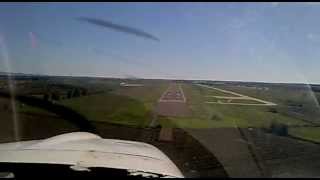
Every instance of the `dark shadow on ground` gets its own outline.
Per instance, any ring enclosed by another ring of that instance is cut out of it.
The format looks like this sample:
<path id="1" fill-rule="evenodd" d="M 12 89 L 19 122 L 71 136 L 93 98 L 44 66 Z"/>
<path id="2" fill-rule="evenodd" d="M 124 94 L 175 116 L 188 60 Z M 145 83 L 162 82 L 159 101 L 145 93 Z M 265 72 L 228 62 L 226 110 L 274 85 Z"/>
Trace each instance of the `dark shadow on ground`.
<path id="1" fill-rule="evenodd" d="M 104 138 L 120 139 L 125 140 L 130 140 L 149 143 L 155 146 L 164 152 L 178 167 L 186 177 L 226 177 L 228 176 L 224 168 L 214 155 L 203 146 L 195 139 L 187 133 L 181 129 L 173 129 L 173 141 L 169 142 L 162 142 L 158 140 L 160 128 L 144 128 L 130 127 L 122 125 L 111 124 L 106 122 L 89 122 L 88 120 L 72 110 L 61 105 L 55 104 L 39 99 L 32 97 L 20 96 L 15 96 L 15 100 L 26 104 L 32 106 L 44 109 L 57 115 L 41 115 L 29 113 L 21 113 L 19 120 L 21 132 L 20 140 L 30 140 L 46 138 L 63 133 L 78 131 L 83 131 L 92 132 L 99 135 Z M 1 122 L 7 124 L 6 128 L 3 126 L 2 128 L 12 131 L 12 120 L 9 116 L 6 121 Z M 11 98 L 10 94 L 0 93 L 0 97 Z M 13 139 L 4 139 L 8 136 L 3 136 L 4 138 L 0 139 L 1 142 L 9 142 Z M 12 134 L 12 132 L 7 132 L 6 134 Z"/>
<path id="2" fill-rule="evenodd" d="M 182 129 L 177 128 L 173 128 L 173 141 L 169 142 L 164 142 L 158 141 L 159 133 L 161 128 L 138 128 L 130 127 L 102 122 L 93 122 L 97 129 L 98 134 L 104 138 L 120 139 L 137 141 L 144 142 L 151 144 L 155 146 L 161 150 L 173 161 L 182 172 L 185 177 L 229 177 L 224 169 L 224 168 L 215 155 L 203 146 L 194 138 Z"/>
<path id="3" fill-rule="evenodd" d="M 89 120 L 88 120 L 83 116 L 75 111 L 62 105 L 51 103 L 51 102 L 40 99 L 33 97 L 20 95 L 16 95 L 14 98 L 17 101 L 19 101 L 28 105 L 36 107 L 47 110 L 48 111 L 58 115 L 64 119 L 65 119 L 74 124 L 78 127 L 80 131 L 84 131 L 89 132 L 96 133 L 96 130 Z M 11 98 L 13 98 L 9 93 L 4 92 L 0 92 L 0 97 Z"/>

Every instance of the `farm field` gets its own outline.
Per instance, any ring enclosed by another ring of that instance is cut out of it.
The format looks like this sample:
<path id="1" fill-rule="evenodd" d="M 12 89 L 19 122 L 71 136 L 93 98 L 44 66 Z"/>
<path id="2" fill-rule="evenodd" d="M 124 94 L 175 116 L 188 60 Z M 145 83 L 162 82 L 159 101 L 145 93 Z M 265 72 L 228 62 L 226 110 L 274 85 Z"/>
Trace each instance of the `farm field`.
<path id="1" fill-rule="evenodd" d="M 319 130 L 320 132 L 320 127 L 298 127 L 296 128 L 290 128 L 289 130 L 289 134 L 295 137 L 296 137 L 312 141 L 319 143 L 320 143 L 320 135 Z"/>
<path id="2" fill-rule="evenodd" d="M 113 92 L 115 94 L 126 96 L 144 103 L 145 107 L 149 110 L 153 110 L 154 106 L 162 94 L 166 89 L 168 87 L 168 83 L 166 82 L 151 82 L 148 83 L 144 83 L 144 86 L 138 87 L 120 87 L 116 88 Z"/>
<path id="3" fill-rule="evenodd" d="M 172 123 L 179 127 L 196 128 L 208 128 L 231 127 L 239 127 L 244 128 L 249 127 L 266 128 L 270 127 L 271 123 L 274 122 L 283 123 L 289 125 L 305 125 L 310 124 L 296 117 L 292 117 L 285 114 L 272 112 L 272 109 L 277 109 L 276 105 L 272 107 L 262 106 L 242 106 L 230 104 L 211 104 L 205 103 L 207 100 L 206 94 L 210 93 L 211 89 L 205 89 L 189 84 L 185 84 L 181 87 L 183 87 L 187 100 L 188 107 L 190 108 L 192 112 L 191 116 L 183 118 L 181 117 L 167 117 L 166 120 L 162 120 L 164 125 L 168 126 L 170 123 L 168 123 L 168 119 L 171 119 Z M 254 103 L 250 101 L 245 103 Z"/>
<path id="4" fill-rule="evenodd" d="M 68 120 L 72 116 L 66 116 L 69 111 L 53 111 L 48 107 L 60 106 L 79 114 L 83 121 L 87 121 L 95 128 L 97 133 L 105 137 L 144 141 L 158 145 L 169 153 L 178 154 L 177 144 L 188 143 L 184 146 L 191 146 L 190 142 L 179 142 L 186 137 L 176 139 L 178 134 L 187 134 L 199 148 L 207 149 L 225 169 L 227 174 L 233 177 L 243 177 L 242 163 L 247 164 L 253 176 L 260 176 L 265 170 L 262 166 L 266 166 L 276 176 L 281 176 L 277 170 L 290 171 L 295 167 L 286 168 L 285 162 L 290 162 L 282 158 L 295 154 L 299 154 L 299 162 L 304 163 L 308 160 L 305 155 L 289 149 L 306 147 L 307 152 L 317 151 L 320 140 L 319 131 L 319 108 L 317 102 L 318 92 L 310 92 L 310 88 L 301 87 L 297 88 L 286 85 L 250 85 L 220 84 L 211 83 L 201 86 L 191 81 L 103 79 L 89 79 L 85 81 L 80 78 L 60 78 L 46 81 L 25 81 L 17 85 L 17 91 L 23 96 L 34 98 L 35 102 L 25 104 L 17 99 L 15 109 L 18 121 L 14 125 L 10 100 L 6 97 L 0 97 L 1 114 L 4 129 L 0 134 L 2 143 L 15 140 L 15 132 L 19 132 L 19 139 L 29 139 L 47 137 L 64 132 L 79 131 L 81 128 L 77 122 Z M 251 153 L 262 159 L 260 168 L 255 167 L 254 160 L 250 159 Z M 167 143 L 159 140 L 161 128 L 166 129 Z M 199 166 L 193 168 L 207 167 L 209 163 L 199 159 Z M 180 164 L 189 174 L 193 171 L 184 165 Z M 286 152 L 279 155 L 280 150 L 288 145 Z M 191 161 L 185 157 L 177 161 Z M 45 102 L 46 106 L 36 105 L 41 102 Z M 165 143 L 174 149 L 163 147 Z M 233 161 L 230 156 L 237 159 L 238 164 Z M 227 147 L 228 155 L 224 153 Z M 267 139 L 272 138 L 272 142 Z"/>
<path id="5" fill-rule="evenodd" d="M 290 135 L 298 138 L 319 142 L 319 137 L 320 133 L 316 130 L 319 125 L 319 121 L 320 109 L 318 103 L 319 92 L 312 91 L 310 87 L 306 86 L 302 88 L 290 88 L 283 85 L 261 89 L 244 87 L 232 85 L 215 85 L 215 86 L 247 95 L 253 97 L 260 98 L 277 103 L 277 106 L 269 107 L 234 107 L 227 109 L 222 106 L 216 106 L 214 108 L 225 115 L 229 115 L 238 116 L 237 121 L 241 128 L 247 125 L 255 127 L 268 127 L 273 122 L 283 123 L 288 125 Z"/>
<path id="6" fill-rule="evenodd" d="M 143 103 L 131 98 L 124 96 L 118 95 L 110 93 L 103 94 L 93 95 L 65 100 L 61 102 L 61 104 L 74 110 L 78 112 L 82 115 L 86 117 L 90 121 L 100 121 L 139 127 L 145 127 L 148 123 L 151 116 L 151 112 L 147 110 Z"/>

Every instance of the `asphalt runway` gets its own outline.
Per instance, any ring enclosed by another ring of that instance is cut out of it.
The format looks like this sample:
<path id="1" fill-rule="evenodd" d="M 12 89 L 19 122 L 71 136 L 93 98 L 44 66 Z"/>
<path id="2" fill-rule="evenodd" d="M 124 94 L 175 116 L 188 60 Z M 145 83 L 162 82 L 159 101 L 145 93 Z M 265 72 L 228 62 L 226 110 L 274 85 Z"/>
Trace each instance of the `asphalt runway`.
<path id="1" fill-rule="evenodd" d="M 158 115 L 167 116 L 181 117 L 186 116 L 190 114 L 190 112 L 187 105 L 187 100 L 182 89 L 180 84 L 179 84 L 174 83 L 170 84 L 168 88 L 162 95 L 158 101 L 157 108 L 156 106 L 156 111 Z"/>
<path id="2" fill-rule="evenodd" d="M 186 97 L 185 99 L 184 93 L 180 85 L 176 84 L 171 84 L 165 92 L 164 92 L 159 100 L 159 102 L 180 102 L 185 103 L 186 101 Z"/>

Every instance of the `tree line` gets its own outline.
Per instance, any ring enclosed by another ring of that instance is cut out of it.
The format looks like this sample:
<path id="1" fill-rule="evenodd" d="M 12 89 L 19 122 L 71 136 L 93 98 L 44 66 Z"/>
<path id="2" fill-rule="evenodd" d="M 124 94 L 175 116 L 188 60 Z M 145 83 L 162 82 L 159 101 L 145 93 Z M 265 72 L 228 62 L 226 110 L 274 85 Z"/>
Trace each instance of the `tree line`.
<path id="1" fill-rule="evenodd" d="M 63 92 L 57 90 L 55 91 L 49 91 L 44 93 L 43 98 L 45 101 L 49 101 L 53 100 L 58 101 L 64 98 L 66 99 L 70 99 L 72 98 L 84 96 L 88 95 L 88 90 L 83 88 L 83 89 L 78 88 L 74 88 L 69 90 L 65 93 L 61 93 Z"/>

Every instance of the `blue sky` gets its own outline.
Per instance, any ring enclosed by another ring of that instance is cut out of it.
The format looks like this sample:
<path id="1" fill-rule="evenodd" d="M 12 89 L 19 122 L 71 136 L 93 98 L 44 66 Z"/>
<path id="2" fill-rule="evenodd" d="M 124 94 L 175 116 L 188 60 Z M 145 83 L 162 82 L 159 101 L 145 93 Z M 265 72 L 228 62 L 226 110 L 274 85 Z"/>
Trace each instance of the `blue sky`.
<path id="1" fill-rule="evenodd" d="M 254 81 L 275 82 L 291 82 L 320 83 L 320 71 L 318 71 L 320 54 L 320 4 L 314 3 L 166 3 L 88 3 L 80 4 L 66 3 L 42 4 L 36 3 L 30 4 L 17 4 L 1 3 L 0 8 L 0 71 L 4 71 L 56 75 L 93 76 L 120 77 L 132 76 L 148 78 L 165 78 Z M 159 38 L 160 42 L 150 40 L 96 26 L 88 23 L 74 20 L 81 16 L 103 19 L 119 24 L 137 28 L 147 32 Z"/>

